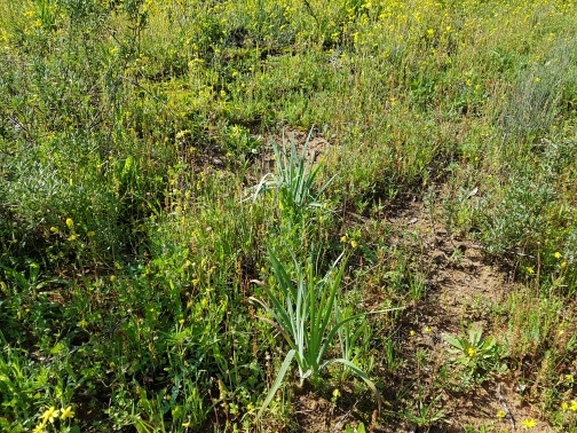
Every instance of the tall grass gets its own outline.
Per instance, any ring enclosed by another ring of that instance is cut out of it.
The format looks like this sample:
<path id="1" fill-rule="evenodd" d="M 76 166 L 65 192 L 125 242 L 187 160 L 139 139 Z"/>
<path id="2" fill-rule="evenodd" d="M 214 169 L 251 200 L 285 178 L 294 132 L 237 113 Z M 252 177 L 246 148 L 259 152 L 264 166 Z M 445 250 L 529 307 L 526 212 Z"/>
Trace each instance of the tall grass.
<path id="1" fill-rule="evenodd" d="M 295 422 L 293 396 L 272 404 L 295 361 L 302 379 L 354 392 L 359 376 L 371 387 L 381 383 L 393 408 L 376 416 L 373 426 L 402 423 L 396 414 L 422 412 L 418 422 L 427 427 L 452 413 L 441 409 L 459 372 L 429 361 L 443 355 L 410 345 L 422 311 L 440 311 L 430 291 L 436 282 L 423 238 L 391 224 L 391 212 L 416 206 L 426 192 L 436 234 L 476 244 L 497 269 L 506 268 L 517 286 L 499 302 L 463 313 L 463 321 L 485 321 L 486 341 L 497 341 L 512 376 L 530 387 L 523 398 L 559 431 L 575 430 L 575 365 L 576 210 L 575 127 L 577 99 L 574 44 L 577 12 L 573 1 L 550 0 L 493 2 L 264 0 L 219 2 L 116 0 L 34 0 L 15 2 L 0 0 L 0 401 L 0 431 L 206 431 L 249 431 L 266 407 L 261 427 L 275 432 Z M 405 312 L 374 316 L 359 334 L 354 327 L 368 312 L 407 305 Z M 307 160 L 307 148 L 320 141 L 329 143 L 317 162 Z M 306 143 L 282 139 L 284 130 L 308 132 Z M 334 411 L 350 412 L 349 398 L 333 398 Z M 377 402 L 360 398 L 365 424 Z M 280 351 L 286 359 L 279 372 L 272 361 Z M 324 405 L 326 387 L 319 386 L 314 395 Z M 335 260 L 345 247 L 349 266 Z M 414 375 L 404 368 L 415 362 Z M 265 290 L 250 283 L 263 280 Z M 379 358 L 383 346 L 387 361 Z"/>
<path id="2" fill-rule="evenodd" d="M 293 359 L 297 362 L 301 386 L 306 379 L 317 380 L 320 372 L 332 364 L 339 363 L 351 370 L 361 378 L 374 393 L 380 406 L 380 396 L 374 384 L 362 370 L 347 358 L 338 358 L 324 359 L 345 324 L 363 315 L 354 315 L 343 317 L 339 298 L 337 295 L 344 271 L 344 263 L 339 265 L 343 255 L 340 255 L 327 274 L 321 280 L 314 275 L 313 263 L 309 260 L 304 270 L 295 260 L 296 276 L 296 283 L 293 283 L 285 267 L 281 264 L 273 253 L 269 251 L 269 255 L 280 294 L 278 295 L 271 289 L 264 289 L 271 303 L 270 307 L 264 301 L 256 299 L 269 313 L 274 319 L 273 325 L 277 326 L 290 348 L 272 387 L 260 410 L 259 415 L 265 410 L 277 391 Z M 345 355 L 346 347 L 341 347 Z"/>

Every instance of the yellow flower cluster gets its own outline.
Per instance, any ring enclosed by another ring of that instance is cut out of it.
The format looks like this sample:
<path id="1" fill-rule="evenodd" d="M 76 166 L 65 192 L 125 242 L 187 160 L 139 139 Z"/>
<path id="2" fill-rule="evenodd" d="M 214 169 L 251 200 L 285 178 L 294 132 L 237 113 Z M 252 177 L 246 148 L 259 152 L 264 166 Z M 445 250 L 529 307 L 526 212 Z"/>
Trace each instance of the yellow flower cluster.
<path id="1" fill-rule="evenodd" d="M 65 407 L 59 410 L 52 406 L 47 408 L 40 417 L 40 424 L 33 429 L 33 433 L 40 433 L 44 432 L 47 425 L 52 424 L 59 418 L 64 421 L 68 419 L 72 419 L 76 413 L 72 410 L 72 406 Z"/>
<path id="2" fill-rule="evenodd" d="M 358 242 L 354 239 L 348 239 L 350 238 L 346 235 L 343 235 L 340 240 L 342 242 L 340 243 L 348 244 L 346 243 L 350 244 L 353 249 L 356 249 L 358 246 Z"/>
<path id="3" fill-rule="evenodd" d="M 521 422 L 521 426 L 526 429 L 529 429 L 535 427 L 537 424 L 535 420 L 531 418 L 527 418 Z"/>
<path id="4" fill-rule="evenodd" d="M 562 402 L 561 405 L 561 409 L 565 411 L 568 411 L 577 412 L 577 399 L 574 399 L 569 402 Z"/>

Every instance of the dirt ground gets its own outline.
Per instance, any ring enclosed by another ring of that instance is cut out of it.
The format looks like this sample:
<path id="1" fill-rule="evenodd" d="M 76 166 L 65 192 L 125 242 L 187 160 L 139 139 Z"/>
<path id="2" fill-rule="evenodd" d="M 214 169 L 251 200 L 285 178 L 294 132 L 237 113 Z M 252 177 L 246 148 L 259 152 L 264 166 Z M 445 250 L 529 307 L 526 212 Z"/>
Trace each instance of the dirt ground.
<path id="1" fill-rule="evenodd" d="M 413 319 L 399 330 L 400 335 L 408 342 L 405 346 L 409 360 L 416 346 L 435 359 L 429 360 L 433 370 L 438 366 L 449 361 L 448 345 L 443 338 L 444 334 L 461 335 L 465 322 L 489 331 L 493 334 L 500 331 L 487 313 L 491 306 L 503 300 L 514 287 L 507 269 L 497 267 L 487 257 L 480 246 L 471 241 L 452 237 L 440 226 L 431 221 L 431 213 L 422 202 L 409 201 L 386 217 L 392 229 L 391 242 L 401 245 L 418 242 L 422 259 L 429 270 L 426 296 L 410 309 Z M 522 389 L 517 384 L 496 378 L 465 394 L 443 394 L 436 407 L 443 410 L 442 419 L 423 428 L 399 416 L 385 416 L 385 422 L 375 412 L 368 420 L 367 412 L 360 409 L 362 402 L 354 400 L 352 394 L 335 407 L 330 401 L 330 395 L 323 396 L 318 392 L 310 391 L 298 397 L 295 409 L 295 416 L 299 432 L 342 432 L 348 425 L 353 426 L 362 421 L 367 431 L 389 433 L 397 432 L 408 433 L 512 432 L 525 430 L 521 422 L 530 418 L 537 423 L 531 430 L 536 432 L 547 433 L 555 431 L 549 426 L 538 420 L 538 414 L 523 400 Z M 399 374 L 405 375 L 408 383 L 419 375 L 421 381 L 433 376 L 434 372 L 416 372 L 408 366 Z M 385 394 L 383 408 L 392 412 Z M 400 386 L 408 387 L 403 377 L 397 377 Z"/>

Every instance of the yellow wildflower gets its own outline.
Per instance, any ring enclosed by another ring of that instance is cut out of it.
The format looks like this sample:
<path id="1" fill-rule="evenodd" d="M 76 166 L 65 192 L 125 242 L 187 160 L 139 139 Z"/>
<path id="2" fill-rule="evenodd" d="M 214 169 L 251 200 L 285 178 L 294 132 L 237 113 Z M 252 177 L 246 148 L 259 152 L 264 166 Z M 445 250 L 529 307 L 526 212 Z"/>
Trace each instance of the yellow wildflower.
<path id="1" fill-rule="evenodd" d="M 554 253 L 554 257 L 559 260 L 560 259 L 562 258 L 562 254 L 561 253 L 557 251 L 557 252 Z"/>
<path id="2" fill-rule="evenodd" d="M 528 274 L 533 275 L 535 272 L 534 268 L 532 267 L 527 267 L 527 272 Z"/>
<path id="3" fill-rule="evenodd" d="M 569 409 L 570 410 L 574 412 L 577 412 L 577 399 L 573 400 L 572 399 Z"/>
<path id="4" fill-rule="evenodd" d="M 567 411 L 569 408 L 569 404 L 566 402 L 562 402 L 561 404 L 561 408 L 563 411 Z"/>
<path id="5" fill-rule="evenodd" d="M 74 222 L 71 218 L 67 218 L 66 220 L 66 224 L 69 229 L 72 230 L 74 227 Z"/>
<path id="6" fill-rule="evenodd" d="M 536 422 L 535 420 L 531 418 L 527 418 L 521 422 L 522 427 L 528 429 L 532 428 L 536 426 Z"/>
<path id="7" fill-rule="evenodd" d="M 497 413 L 497 417 L 500 419 L 502 419 L 506 417 L 506 412 L 503 410 L 499 410 Z"/>
<path id="8" fill-rule="evenodd" d="M 71 419 L 74 417 L 75 413 L 76 412 L 72 411 L 72 406 L 69 406 L 61 410 L 61 414 L 60 416 L 62 420 Z"/>
<path id="9" fill-rule="evenodd" d="M 39 425 L 35 427 L 32 431 L 32 433 L 41 433 L 45 432 L 45 424 L 39 424 Z"/>
<path id="10" fill-rule="evenodd" d="M 467 351 L 467 353 L 469 357 L 473 357 L 476 353 L 475 349 L 473 347 L 469 347 Z"/>
<path id="11" fill-rule="evenodd" d="M 53 423 L 56 418 L 58 417 L 59 413 L 59 411 L 53 406 L 49 408 L 41 415 L 41 419 L 44 423 L 48 422 Z"/>

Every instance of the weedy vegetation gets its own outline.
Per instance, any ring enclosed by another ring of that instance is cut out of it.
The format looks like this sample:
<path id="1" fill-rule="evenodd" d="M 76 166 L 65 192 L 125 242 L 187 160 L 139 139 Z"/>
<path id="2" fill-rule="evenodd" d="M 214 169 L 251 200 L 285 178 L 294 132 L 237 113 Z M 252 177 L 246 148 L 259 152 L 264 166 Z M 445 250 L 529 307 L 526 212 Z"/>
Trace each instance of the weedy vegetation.
<path id="1" fill-rule="evenodd" d="M 491 407 L 475 422 L 460 419 L 462 403 L 500 389 L 524 411 L 513 414 L 521 427 L 577 433 L 577 3 L 572 0 L 417 1 L 351 0 L 167 0 L 0 0 L 0 430 L 10 432 L 107 432 L 398 431 L 416 426 L 422 431 L 451 424 L 467 431 L 507 431 L 509 417 Z M 467 291 L 479 279 L 486 285 L 473 296 Z"/>

